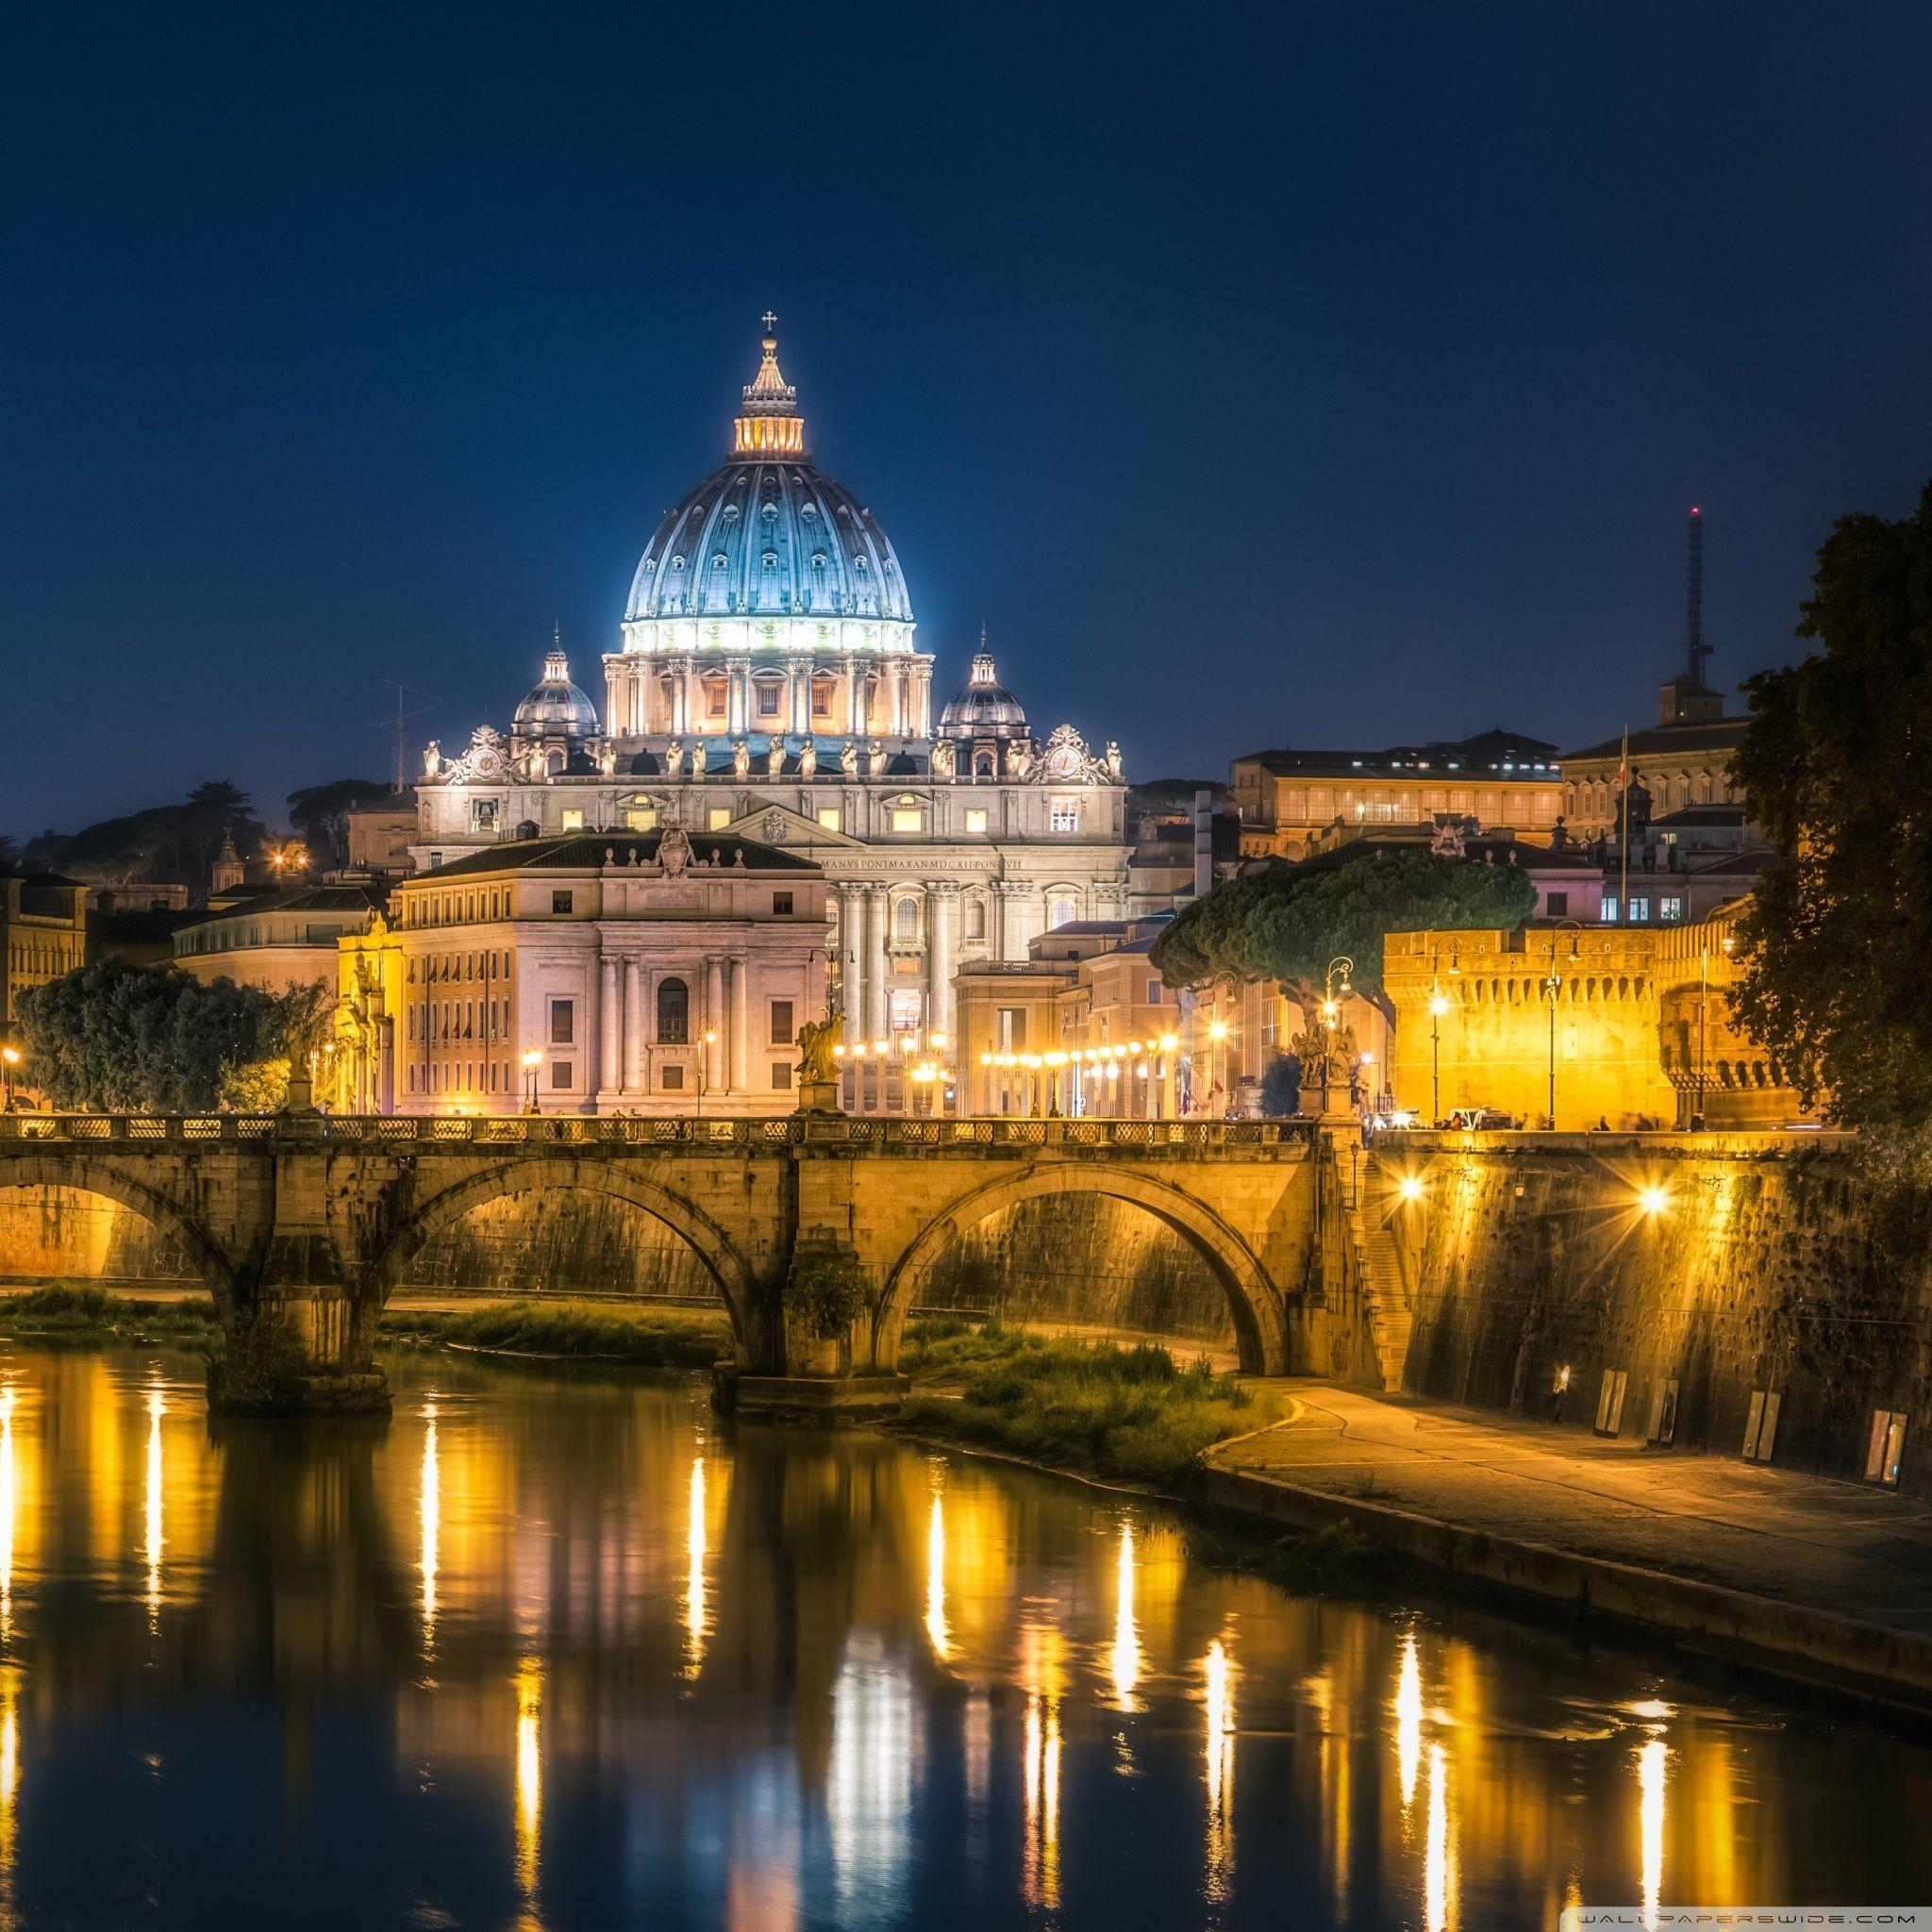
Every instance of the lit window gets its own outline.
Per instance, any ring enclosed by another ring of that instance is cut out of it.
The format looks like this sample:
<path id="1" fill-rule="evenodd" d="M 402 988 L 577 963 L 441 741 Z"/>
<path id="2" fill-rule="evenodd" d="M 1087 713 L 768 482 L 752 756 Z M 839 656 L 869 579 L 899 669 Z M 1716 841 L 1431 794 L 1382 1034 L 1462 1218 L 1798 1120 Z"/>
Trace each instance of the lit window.
<path id="1" fill-rule="evenodd" d="M 841 830 L 841 810 L 836 807 L 820 808 L 816 813 L 818 824 L 823 828 L 836 833 Z"/>
<path id="2" fill-rule="evenodd" d="M 564 890 L 552 891 L 552 912 L 557 915 L 569 915 L 574 908 L 573 891 Z"/>
<path id="3" fill-rule="evenodd" d="M 1078 805 L 1069 802 L 1058 802 L 1050 807 L 1049 830 L 1059 833 L 1077 832 L 1079 825 Z"/>
<path id="4" fill-rule="evenodd" d="M 828 684 L 815 683 L 812 690 L 811 708 L 814 718 L 830 717 L 832 691 Z"/>
<path id="5" fill-rule="evenodd" d="M 988 811 L 984 808 L 969 808 L 965 815 L 965 829 L 968 834 L 976 835 L 984 835 L 988 828 Z"/>
<path id="6" fill-rule="evenodd" d="M 909 808 L 894 808 L 891 814 L 891 830 L 898 834 L 915 834 L 921 831 L 923 826 L 923 814 L 917 807 Z"/>
<path id="7" fill-rule="evenodd" d="M 708 812 L 708 830 L 716 831 L 724 829 L 731 822 L 731 813 L 729 808 L 724 807 L 710 807 Z"/>
<path id="8" fill-rule="evenodd" d="M 625 814 L 625 824 L 630 831 L 646 832 L 657 827 L 658 817 L 655 808 L 650 806 L 629 808 Z"/>
<path id="9" fill-rule="evenodd" d="M 1602 901 L 1604 921 L 1614 924 L 1619 920 L 1619 901 L 1615 895 L 1606 895 Z"/>
<path id="10" fill-rule="evenodd" d="M 562 809 L 561 818 L 561 830 L 568 832 L 582 831 L 585 823 L 583 809 L 575 808 Z"/>
<path id="11" fill-rule="evenodd" d="M 758 689 L 758 710 L 761 717 L 775 717 L 779 711 L 780 691 L 778 686 L 772 684 L 761 684 Z"/>
<path id="12" fill-rule="evenodd" d="M 1647 896 L 1632 896 L 1628 904 L 1626 923 L 1633 924 L 1648 923 L 1651 916 L 1651 902 Z"/>
<path id="13" fill-rule="evenodd" d="M 1678 922 L 1684 918 L 1684 902 L 1681 896 L 1662 896 L 1659 901 L 1659 920 L 1666 922 Z"/>
<path id="14" fill-rule="evenodd" d="M 919 906 L 917 900 L 907 895 L 896 902 L 893 908 L 893 931 L 895 939 L 904 941 L 915 941 L 919 934 Z"/>

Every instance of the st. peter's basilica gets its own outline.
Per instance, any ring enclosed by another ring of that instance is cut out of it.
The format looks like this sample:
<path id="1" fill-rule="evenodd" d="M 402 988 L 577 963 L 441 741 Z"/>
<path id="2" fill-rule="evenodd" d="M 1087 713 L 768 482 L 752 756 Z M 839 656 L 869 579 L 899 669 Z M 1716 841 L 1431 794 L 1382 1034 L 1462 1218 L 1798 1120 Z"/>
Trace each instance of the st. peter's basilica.
<path id="1" fill-rule="evenodd" d="M 678 826 L 776 846 L 823 867 L 828 885 L 828 967 L 849 1033 L 867 1040 L 954 1028 L 954 974 L 967 962 L 1024 961 L 1040 933 L 1074 920 L 1121 920 L 1128 910 L 1125 791 L 1117 745 L 1096 755 L 1070 724 L 1039 736 L 981 642 L 965 683 L 932 719 L 933 655 L 916 648 L 913 593 L 884 527 L 859 499 L 814 465 L 793 387 L 783 380 L 769 315 L 759 368 L 743 393 L 727 460 L 667 511 L 640 559 L 616 650 L 604 657 L 604 718 L 556 649 L 505 733 L 485 724 L 455 758 L 430 745 L 419 792 L 416 868 L 431 871 L 499 841 Z"/>

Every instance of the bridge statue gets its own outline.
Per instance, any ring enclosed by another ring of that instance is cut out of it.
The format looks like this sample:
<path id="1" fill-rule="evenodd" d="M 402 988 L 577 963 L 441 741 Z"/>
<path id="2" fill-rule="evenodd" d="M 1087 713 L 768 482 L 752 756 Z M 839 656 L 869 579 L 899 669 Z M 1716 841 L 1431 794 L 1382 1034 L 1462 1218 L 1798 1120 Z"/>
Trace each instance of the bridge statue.
<path id="1" fill-rule="evenodd" d="M 836 1050 L 842 1043 L 842 1019 L 833 1013 L 824 1020 L 807 1022 L 799 1030 L 796 1041 L 801 1056 L 797 1068 L 800 1095 L 798 1112 L 836 1112 L 840 1066 Z"/>

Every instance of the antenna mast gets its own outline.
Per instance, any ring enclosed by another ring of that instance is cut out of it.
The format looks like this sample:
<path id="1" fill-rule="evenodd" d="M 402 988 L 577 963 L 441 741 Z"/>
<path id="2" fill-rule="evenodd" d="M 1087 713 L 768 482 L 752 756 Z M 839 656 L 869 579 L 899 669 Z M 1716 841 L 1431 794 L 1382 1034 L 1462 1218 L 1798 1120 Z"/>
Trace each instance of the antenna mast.
<path id="1" fill-rule="evenodd" d="M 1711 654 L 1713 647 L 1705 641 L 1703 623 L 1703 528 L 1700 507 L 1692 506 L 1689 512 L 1687 522 L 1687 673 L 1690 688 L 1700 691 L 1706 689 L 1703 661 Z"/>
<path id="2" fill-rule="evenodd" d="M 398 796 L 408 790 L 405 726 L 408 720 L 439 708 L 443 701 L 426 692 L 414 690 L 392 679 L 378 680 L 393 688 L 396 693 L 396 707 L 393 718 L 375 722 L 375 728 L 387 728 L 392 732 L 391 759 L 391 785 L 393 793 Z M 411 709 L 405 707 L 407 696 L 415 696 L 427 701 Z"/>

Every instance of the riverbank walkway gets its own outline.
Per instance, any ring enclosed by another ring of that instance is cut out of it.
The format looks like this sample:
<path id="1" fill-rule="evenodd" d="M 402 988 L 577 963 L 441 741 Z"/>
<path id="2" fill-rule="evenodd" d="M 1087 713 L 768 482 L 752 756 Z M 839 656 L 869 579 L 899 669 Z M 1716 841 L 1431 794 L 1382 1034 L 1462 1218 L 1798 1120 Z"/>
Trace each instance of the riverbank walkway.
<path id="1" fill-rule="evenodd" d="M 1367 1528 L 1413 1529 L 1415 1518 L 1451 1534 L 1436 1543 L 1475 1557 L 1450 1563 L 1509 1583 L 1509 1552 L 1528 1549 L 1557 1560 L 1521 1563 L 1525 1589 L 1609 1605 L 1631 1572 L 1797 1608 L 1812 1631 L 1842 1619 L 1845 1669 L 1901 1679 L 1873 1639 L 1895 1632 L 1900 1653 L 1932 1655 L 1932 1503 L 1887 1491 L 1712 1455 L 1649 1449 L 1525 1421 L 1297 1377 L 1267 1383 L 1292 1400 L 1284 1422 L 1209 1452 L 1212 1468 L 1281 1491 L 1261 1512 L 1281 1521 L 1353 1521 Z M 1706 1620 L 1717 1600 L 1686 1591 L 1681 1614 L 1631 1613 L 1687 1633 L 1729 1624 L 1738 1641 L 1786 1649 L 1777 1617 Z M 1240 1506 L 1238 1490 L 1220 1482 L 1220 1499 Z M 1919 1677 L 1918 1658 L 1903 1674 Z"/>

